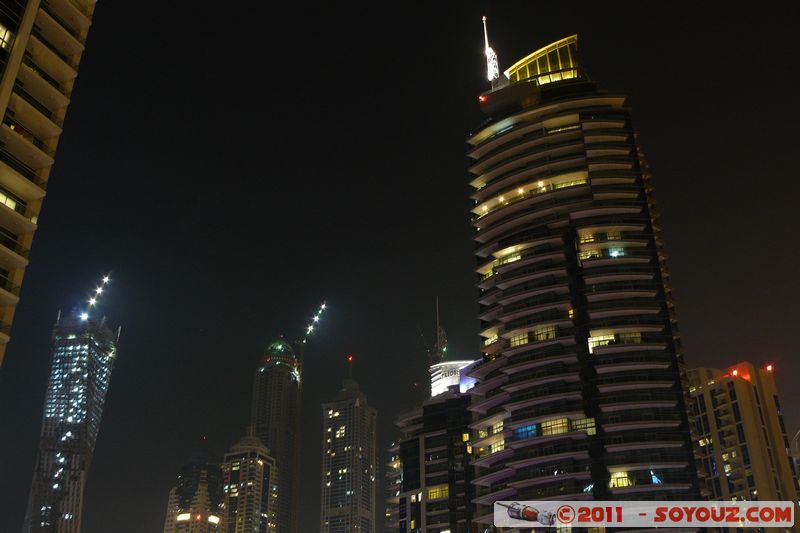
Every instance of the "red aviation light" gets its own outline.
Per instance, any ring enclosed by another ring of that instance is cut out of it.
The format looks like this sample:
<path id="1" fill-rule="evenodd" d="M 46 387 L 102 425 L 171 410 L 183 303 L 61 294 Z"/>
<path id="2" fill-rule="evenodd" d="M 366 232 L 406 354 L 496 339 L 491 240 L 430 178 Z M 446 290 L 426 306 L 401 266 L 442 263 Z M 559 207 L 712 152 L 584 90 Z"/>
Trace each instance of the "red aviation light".
<path id="1" fill-rule="evenodd" d="M 484 95 L 480 95 L 479 94 L 478 99 L 480 103 L 484 103 L 488 100 L 488 96 Z"/>
<path id="2" fill-rule="evenodd" d="M 734 376 L 738 376 L 738 371 L 739 370 L 735 369 L 732 371 L 732 375 Z"/>
<path id="3" fill-rule="evenodd" d="M 774 367 L 773 366 L 772 364 L 768 364 L 766 367 L 766 369 L 768 372 L 772 372 Z"/>
<path id="4" fill-rule="evenodd" d="M 354 362 L 353 361 L 353 355 L 348 355 L 347 357 L 347 361 L 350 363 Z"/>

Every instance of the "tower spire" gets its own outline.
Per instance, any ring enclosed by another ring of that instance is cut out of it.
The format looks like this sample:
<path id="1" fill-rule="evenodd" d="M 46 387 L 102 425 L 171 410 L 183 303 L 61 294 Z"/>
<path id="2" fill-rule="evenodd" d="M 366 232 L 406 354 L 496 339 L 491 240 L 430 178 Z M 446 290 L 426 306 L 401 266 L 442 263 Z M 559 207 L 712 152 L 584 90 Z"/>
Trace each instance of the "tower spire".
<path id="1" fill-rule="evenodd" d="M 499 78 L 499 72 L 498 59 L 496 54 L 489 44 L 487 25 L 487 17 L 483 16 L 482 18 L 485 42 L 485 53 L 487 61 L 487 77 L 488 81 L 493 82 Z"/>

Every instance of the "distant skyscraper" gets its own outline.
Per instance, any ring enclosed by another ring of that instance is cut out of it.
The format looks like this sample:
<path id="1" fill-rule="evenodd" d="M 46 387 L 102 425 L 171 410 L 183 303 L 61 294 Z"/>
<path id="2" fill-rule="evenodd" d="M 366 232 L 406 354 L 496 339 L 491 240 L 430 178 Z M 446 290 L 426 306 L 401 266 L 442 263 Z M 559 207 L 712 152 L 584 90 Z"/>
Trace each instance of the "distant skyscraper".
<path id="1" fill-rule="evenodd" d="M 196 452 L 191 461 L 182 467 L 175 485 L 169 493 L 164 529 L 164 533 L 225 533 L 225 526 L 223 522 L 223 490 L 222 473 L 218 464 L 212 461 L 206 452 Z"/>
<path id="2" fill-rule="evenodd" d="M 225 533 L 276 533 L 276 516 L 278 497 L 278 487 L 276 462 L 262 442 L 255 436 L 250 435 L 242 438 L 224 457 L 223 465 L 225 529 Z"/>
<path id="3" fill-rule="evenodd" d="M 24 529 L 25 533 L 34 532 L 80 533 L 84 489 L 96 442 L 117 347 L 118 336 L 107 327 L 104 319 L 96 319 L 85 314 L 76 313 L 67 317 L 60 317 L 53 329 L 53 351 L 50 375 L 47 387 L 39 448 L 25 520 Z"/>
<path id="4" fill-rule="evenodd" d="M 64 120 L 95 5 L 94 0 L 0 0 L 0 112 L 4 120 L 0 128 L 0 276 L 0 366 L 6 348 L 32 241 L 40 213 Z"/>
<path id="5" fill-rule="evenodd" d="M 280 339 L 269 345 L 263 357 L 262 364 L 255 373 L 251 417 L 251 424 L 256 435 L 267 447 L 276 461 L 278 469 L 278 486 L 277 533 L 297 533 L 297 515 L 299 492 L 299 440 L 301 373 L 300 362 L 290 344 Z"/>
<path id="6" fill-rule="evenodd" d="M 375 533 L 377 504 L 376 481 L 377 470 L 376 439 L 376 410 L 368 405 L 367 399 L 353 379 L 345 379 L 341 390 L 333 401 L 323 404 L 323 442 L 320 533 Z"/>
<path id="7" fill-rule="evenodd" d="M 475 235 L 483 361 L 468 373 L 481 382 L 471 388 L 475 454 L 478 524 L 492 523 L 492 503 L 498 500 L 579 499 L 696 499 L 699 493 L 684 397 L 683 360 L 649 170 L 638 145 L 627 96 L 603 90 L 579 67 L 577 35 L 554 42 L 520 60 L 499 76 L 489 75 L 493 88 L 477 97 L 487 119 L 468 137 Z"/>
<path id="8" fill-rule="evenodd" d="M 387 527 L 389 532 L 438 533 L 449 531 L 453 533 L 469 533 L 471 529 L 473 515 L 471 501 L 474 495 L 471 436 L 471 413 L 468 409 L 470 396 L 467 392 L 473 380 L 464 374 L 460 376 L 459 370 L 469 371 L 471 361 L 441 362 L 430 367 L 432 395 L 420 407 L 399 415 L 394 423 L 402 434 L 389 450 L 391 455 L 388 473 Z"/>
<path id="9" fill-rule="evenodd" d="M 693 369 L 688 372 L 691 398 L 690 410 L 694 418 L 695 438 L 705 476 L 706 492 L 710 499 L 728 501 L 732 500 L 797 501 L 798 493 L 797 473 L 793 462 L 771 365 L 760 369 L 745 361 L 723 370 L 704 368 Z M 800 531 L 796 525 L 793 531 Z"/>

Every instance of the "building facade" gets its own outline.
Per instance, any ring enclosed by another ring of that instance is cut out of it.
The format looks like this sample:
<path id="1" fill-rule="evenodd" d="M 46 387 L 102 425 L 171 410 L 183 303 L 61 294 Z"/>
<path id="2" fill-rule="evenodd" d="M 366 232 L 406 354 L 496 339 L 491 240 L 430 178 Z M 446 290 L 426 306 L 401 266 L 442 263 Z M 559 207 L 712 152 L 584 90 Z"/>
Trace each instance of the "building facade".
<path id="1" fill-rule="evenodd" d="M 442 361 L 429 367 L 432 394 L 417 408 L 403 413 L 394 421 L 400 435 L 390 448 L 386 476 L 387 481 L 386 520 L 387 531 L 407 533 L 466 533 L 472 531 L 472 500 L 474 496 L 472 458 L 472 448 L 470 439 L 472 415 L 468 409 L 470 398 L 468 391 L 474 384 L 474 379 L 467 375 L 474 361 Z"/>
<path id="2" fill-rule="evenodd" d="M 523 58 L 491 82 L 494 87 L 477 98 L 487 120 L 468 137 L 472 195 L 482 361 L 467 373 L 480 381 L 471 389 L 477 523 L 491 524 L 492 503 L 497 500 L 580 499 L 647 499 L 692 500 L 699 496 L 685 400 L 685 374 L 649 169 L 639 148 L 626 95 L 604 91 L 579 67 L 576 35 L 551 44 Z"/>
<path id="3" fill-rule="evenodd" d="M 300 404 L 301 396 L 301 364 L 290 344 L 282 340 L 278 340 L 269 345 L 263 357 L 261 366 L 255 372 L 251 416 L 251 425 L 256 436 L 267 446 L 275 460 L 278 468 L 278 505 L 276 517 L 276 533 L 297 533 L 298 523 L 299 489 Z"/>
<path id="4" fill-rule="evenodd" d="M 377 499 L 376 410 L 368 405 L 367 399 L 353 379 L 345 379 L 341 390 L 333 401 L 322 405 L 323 418 L 321 500 L 321 533 L 375 533 L 377 529 L 376 521 Z"/>
<path id="5" fill-rule="evenodd" d="M 224 487 L 224 513 L 225 533 L 276 533 L 276 515 L 278 504 L 278 473 L 275 460 L 261 440 L 254 436 L 250 435 L 241 439 L 224 457 L 222 468 Z"/>
<path id="6" fill-rule="evenodd" d="M 118 337 L 107 326 L 104 319 L 95 319 L 76 314 L 68 317 L 60 317 L 53 330 L 53 354 L 45 401 L 44 412 L 39 448 L 24 525 L 24 532 L 80 533 L 81 521 L 84 489 L 102 417 L 104 405 L 117 348 Z"/>
<path id="7" fill-rule="evenodd" d="M 3 358 L 30 250 L 62 127 L 95 6 L 94 0 L 0 0 L 0 113 L 4 119 L 0 127 L 0 366 Z"/>
<path id="8" fill-rule="evenodd" d="M 223 520 L 223 481 L 220 466 L 204 452 L 196 452 L 190 461 L 181 468 L 175 485 L 170 491 L 168 499 L 164 533 L 222 533 L 226 532 Z"/>
<path id="9" fill-rule="evenodd" d="M 699 368 L 688 371 L 691 398 L 690 411 L 694 419 L 694 435 L 705 483 L 705 492 L 710 499 L 729 501 L 797 501 L 798 495 L 797 473 L 791 455 L 790 444 L 784 424 L 773 373 L 774 369 L 771 364 L 761 368 L 743 361 L 726 369 Z M 794 531 L 800 531 L 796 525 Z"/>

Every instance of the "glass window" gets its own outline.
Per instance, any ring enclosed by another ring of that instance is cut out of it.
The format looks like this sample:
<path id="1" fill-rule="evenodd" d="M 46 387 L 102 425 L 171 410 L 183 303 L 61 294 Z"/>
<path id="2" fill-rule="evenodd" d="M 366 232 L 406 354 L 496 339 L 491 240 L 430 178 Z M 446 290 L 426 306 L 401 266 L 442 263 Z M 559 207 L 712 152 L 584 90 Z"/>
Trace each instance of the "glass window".
<path id="1" fill-rule="evenodd" d="M 624 471 L 622 472 L 615 472 L 611 473 L 611 478 L 609 483 L 609 487 L 612 488 L 628 487 L 634 485 L 628 474 L 629 473 Z"/>
<path id="2" fill-rule="evenodd" d="M 437 500 L 441 499 L 448 498 L 449 494 L 449 487 L 446 483 L 442 485 L 439 485 L 428 488 L 427 497 L 428 500 Z"/>

